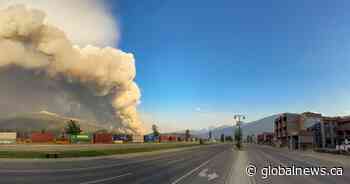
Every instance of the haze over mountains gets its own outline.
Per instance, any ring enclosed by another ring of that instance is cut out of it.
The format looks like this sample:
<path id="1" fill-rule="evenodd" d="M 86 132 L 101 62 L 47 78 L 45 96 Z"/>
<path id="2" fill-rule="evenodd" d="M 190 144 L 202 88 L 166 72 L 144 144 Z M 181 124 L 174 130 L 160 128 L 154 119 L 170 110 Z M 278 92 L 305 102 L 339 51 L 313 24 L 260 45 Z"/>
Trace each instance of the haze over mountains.
<path id="1" fill-rule="evenodd" d="M 0 118 L 0 130 L 22 131 L 27 132 L 44 130 L 53 132 L 58 133 L 62 131 L 69 120 L 73 120 L 78 121 L 81 127 L 84 132 L 92 132 L 100 130 L 108 130 L 111 128 L 106 125 L 102 125 L 95 122 L 74 118 L 69 117 L 61 116 L 57 114 L 45 111 L 40 111 L 42 112 L 23 113 L 18 114 Z M 262 132 L 273 132 L 273 123 L 277 115 L 272 115 L 256 121 L 251 122 L 242 124 L 243 135 L 255 135 Z M 226 136 L 233 136 L 233 129 L 235 126 L 224 125 L 222 126 L 210 129 L 212 133 L 213 138 L 219 139 L 222 133 Z M 208 138 L 209 132 L 209 128 L 197 130 L 191 130 L 191 134 L 203 138 Z"/>
<path id="2" fill-rule="evenodd" d="M 40 111 L 42 112 L 23 113 L 15 115 L 11 115 L 7 117 L 0 117 L 0 130 L 28 132 L 45 130 L 46 131 L 51 131 L 55 133 L 59 133 L 63 131 L 66 124 L 70 120 L 74 120 L 78 122 L 81 128 L 85 132 L 93 132 L 99 130 L 109 130 L 109 127 L 98 124 L 96 122 L 92 122 L 80 119 L 72 118 L 63 116 L 53 113 L 45 111 Z"/>
<path id="3" fill-rule="evenodd" d="M 241 127 L 242 127 L 243 135 L 249 135 L 253 134 L 255 135 L 262 132 L 273 132 L 274 120 L 278 115 L 276 114 L 277 115 L 273 115 L 251 122 L 247 123 L 243 123 Z M 227 125 L 218 127 L 212 129 L 211 130 L 213 138 L 220 138 L 221 134 L 223 134 L 226 136 L 232 136 L 233 134 L 233 128 L 235 128 L 235 126 L 230 126 Z M 210 129 L 200 129 L 202 130 L 192 131 L 192 134 L 202 138 L 208 138 L 209 130 Z"/>

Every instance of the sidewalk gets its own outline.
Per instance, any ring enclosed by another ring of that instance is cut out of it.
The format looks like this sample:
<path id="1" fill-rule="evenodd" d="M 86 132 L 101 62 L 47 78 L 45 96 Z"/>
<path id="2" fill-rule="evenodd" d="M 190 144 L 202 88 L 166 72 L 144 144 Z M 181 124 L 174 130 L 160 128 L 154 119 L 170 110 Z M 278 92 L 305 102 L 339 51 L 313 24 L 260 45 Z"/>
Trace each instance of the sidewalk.
<path id="1" fill-rule="evenodd" d="M 244 150 L 236 150 L 232 153 L 235 154 L 235 158 L 231 169 L 230 175 L 228 176 L 226 181 L 225 184 L 255 184 L 255 180 L 254 177 L 250 177 L 247 175 L 245 170 L 249 163 L 248 162 L 247 152 Z"/>

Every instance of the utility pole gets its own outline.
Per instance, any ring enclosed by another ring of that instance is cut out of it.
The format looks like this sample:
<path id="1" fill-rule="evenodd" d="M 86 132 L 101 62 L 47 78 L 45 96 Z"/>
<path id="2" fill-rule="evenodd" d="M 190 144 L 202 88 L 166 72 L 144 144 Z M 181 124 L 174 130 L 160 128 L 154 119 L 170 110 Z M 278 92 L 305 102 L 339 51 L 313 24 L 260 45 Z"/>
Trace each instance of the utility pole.
<path id="1" fill-rule="evenodd" d="M 247 117 L 241 114 L 235 114 L 234 117 L 235 123 L 236 121 L 237 130 L 235 131 L 234 127 L 233 130 L 234 131 L 233 136 L 235 140 L 237 148 L 240 149 L 241 147 L 242 136 L 241 125 L 241 120 L 247 119 L 245 118 Z"/>

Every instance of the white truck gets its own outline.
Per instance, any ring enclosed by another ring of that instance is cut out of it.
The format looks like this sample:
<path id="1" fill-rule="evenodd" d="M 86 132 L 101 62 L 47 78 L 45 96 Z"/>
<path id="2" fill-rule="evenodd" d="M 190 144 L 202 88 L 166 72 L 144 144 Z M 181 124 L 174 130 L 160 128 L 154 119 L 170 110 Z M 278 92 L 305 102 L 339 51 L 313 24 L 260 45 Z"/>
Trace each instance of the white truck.
<path id="1" fill-rule="evenodd" d="M 15 132 L 0 132 L 0 144 L 12 144 L 16 143 L 17 133 Z"/>
<path id="2" fill-rule="evenodd" d="M 336 149 L 340 151 L 350 152 L 350 141 L 347 139 L 345 139 L 344 143 L 340 145 L 338 145 L 337 144 Z"/>

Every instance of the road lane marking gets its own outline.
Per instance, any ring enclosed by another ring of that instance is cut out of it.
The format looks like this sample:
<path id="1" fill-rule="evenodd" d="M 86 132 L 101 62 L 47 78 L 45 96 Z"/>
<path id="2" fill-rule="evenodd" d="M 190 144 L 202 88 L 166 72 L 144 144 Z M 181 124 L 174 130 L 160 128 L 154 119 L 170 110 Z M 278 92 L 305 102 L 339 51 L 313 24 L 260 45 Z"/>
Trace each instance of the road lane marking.
<path id="1" fill-rule="evenodd" d="M 253 177 L 249 177 L 249 183 L 252 184 L 256 184 L 256 181 L 255 176 L 251 176 Z M 248 151 L 247 150 L 248 163 L 254 163 L 254 160 L 253 162 L 254 158 L 253 160 L 250 158 L 249 157 Z"/>
<path id="2" fill-rule="evenodd" d="M 208 175 L 208 181 L 210 181 L 214 179 L 219 177 L 219 175 L 214 172 L 214 173 Z"/>
<path id="3" fill-rule="evenodd" d="M 280 165 L 284 167 L 289 167 L 287 165 L 283 163 L 280 159 L 274 158 L 266 153 L 260 150 L 259 150 L 261 154 L 263 154 L 266 158 L 270 159 L 266 161 L 276 162 L 275 163 Z"/>
<path id="4" fill-rule="evenodd" d="M 216 172 L 210 173 L 212 174 L 208 173 L 209 169 L 210 168 L 205 168 L 207 169 L 203 169 L 198 175 L 198 176 L 203 177 L 207 177 L 209 182 L 211 180 L 212 180 L 219 177 L 219 176 Z"/>
<path id="5" fill-rule="evenodd" d="M 115 179 L 130 175 L 132 175 L 132 173 L 127 173 L 125 174 L 124 174 L 112 177 L 102 179 L 90 181 L 79 183 L 82 184 L 92 184 L 99 183 Z"/>
<path id="6" fill-rule="evenodd" d="M 137 164 L 150 161 L 156 161 L 164 159 L 172 158 L 165 155 L 164 157 L 162 154 L 162 156 L 154 158 L 146 159 L 135 161 L 129 161 L 131 162 L 126 161 L 126 163 L 120 163 L 97 166 L 85 167 L 76 168 L 56 169 L 30 169 L 26 170 L 6 169 L 0 169 L 0 173 L 48 173 L 65 172 L 69 172 L 82 171 L 91 170 L 104 169 L 109 168 L 116 167 L 133 164 Z"/>
<path id="7" fill-rule="evenodd" d="M 249 178 L 249 176 L 245 173 L 245 169 L 244 169 L 248 164 L 248 156 L 246 151 L 244 151 L 240 150 L 242 151 L 237 151 L 235 156 L 234 156 L 232 164 L 229 175 L 226 179 L 225 184 L 229 184 L 236 183 L 234 184 L 245 183 L 250 183 Z"/>
<path id="8" fill-rule="evenodd" d="M 202 177 L 207 177 L 207 173 L 209 169 L 208 168 L 203 170 L 198 174 L 198 175 Z"/>
<path id="9" fill-rule="evenodd" d="M 289 167 L 285 164 L 281 162 L 283 161 L 281 159 L 273 158 L 274 155 L 276 157 L 276 155 L 287 157 L 290 161 L 299 161 L 301 160 L 296 160 L 296 158 L 292 158 L 279 153 L 280 154 L 272 155 L 274 154 L 268 153 L 266 152 L 261 149 L 259 149 L 259 152 L 263 154 L 266 158 L 270 159 L 270 160 L 278 165 L 285 167 Z M 307 181 L 306 183 L 314 183 L 314 182 L 318 183 L 319 181 L 314 177 L 310 177 L 303 175 L 300 176 Z M 276 151 L 275 150 L 268 148 L 272 151 Z M 287 153 L 286 155 L 288 155 Z M 311 179 L 311 182 L 310 181 Z"/>
<path id="10" fill-rule="evenodd" d="M 0 169 L 0 173 L 47 173 L 68 172 L 73 172 L 84 171 L 100 169 L 110 168 L 122 166 L 126 165 L 135 164 L 151 161 L 155 161 L 165 159 L 171 159 L 176 156 L 177 152 L 184 150 L 184 154 L 190 153 L 194 151 L 195 150 L 202 150 L 203 148 L 204 147 L 198 146 L 200 147 L 180 148 L 176 148 L 173 150 L 165 150 L 164 152 L 160 153 L 155 152 L 150 155 L 151 156 L 155 156 L 154 158 L 150 158 L 134 161 L 128 161 L 128 159 L 135 159 L 133 158 L 122 158 L 121 160 L 127 162 L 123 163 L 107 164 L 102 164 L 97 166 L 85 167 L 72 168 L 54 169 Z M 205 148 L 216 147 L 221 145 L 209 145 L 205 147 Z M 170 157 L 169 155 L 162 155 L 165 153 L 170 153 Z M 97 160 L 100 159 L 99 157 Z M 147 152 L 150 153 L 152 152 Z M 49 163 L 51 162 L 46 162 Z"/>
<path id="11" fill-rule="evenodd" d="M 179 159 L 178 159 L 168 162 L 169 165 L 174 164 L 178 162 L 181 162 L 187 160 L 183 158 Z"/>
<path id="12" fill-rule="evenodd" d="M 250 184 L 256 184 L 256 182 L 255 177 L 249 177 Z"/>
<path id="13" fill-rule="evenodd" d="M 176 184 L 183 180 L 184 179 L 198 170 L 209 163 L 209 162 L 215 158 L 216 157 L 214 157 L 210 159 L 200 165 L 187 173 L 170 184 Z"/>
<path id="14" fill-rule="evenodd" d="M 98 166 L 84 167 L 74 168 L 54 169 L 0 169 L 0 173 L 46 173 L 67 172 L 74 172 L 92 170 L 109 168 L 123 166 L 125 165 L 136 164 L 151 161 L 156 161 L 164 159 L 171 159 L 176 156 L 176 151 L 171 151 L 167 150 L 169 151 L 171 155 L 163 155 L 162 153 L 158 155 L 152 155 L 150 156 L 155 156 L 154 158 L 150 158 L 134 161 L 129 161 L 126 159 L 135 159 L 133 158 L 129 158 L 121 159 L 122 161 L 126 161 L 126 163 L 105 164 L 105 165 L 102 164 Z M 195 150 L 200 150 L 204 147 L 194 147 L 192 148 L 184 149 L 186 154 L 191 152 Z M 211 147 L 218 146 L 216 145 L 208 145 Z"/>

